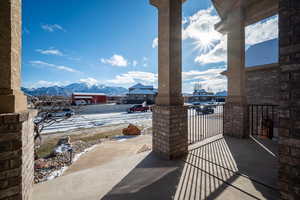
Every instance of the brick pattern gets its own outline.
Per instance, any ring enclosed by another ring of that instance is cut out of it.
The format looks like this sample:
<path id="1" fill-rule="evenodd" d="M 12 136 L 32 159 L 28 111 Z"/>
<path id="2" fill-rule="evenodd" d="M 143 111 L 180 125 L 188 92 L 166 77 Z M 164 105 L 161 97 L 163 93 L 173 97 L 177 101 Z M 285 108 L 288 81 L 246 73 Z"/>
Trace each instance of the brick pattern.
<path id="1" fill-rule="evenodd" d="M 166 159 L 175 159 L 183 156 L 187 154 L 188 150 L 188 135 L 187 112 L 187 108 L 183 106 L 155 106 L 153 112 L 153 152 Z"/>
<path id="2" fill-rule="evenodd" d="M 297 200 L 300 199 L 300 0 L 279 0 L 279 24 L 280 66 L 280 125 L 279 134 L 280 138 L 279 155 L 279 185 L 281 192 L 281 199 Z"/>
<path id="3" fill-rule="evenodd" d="M 0 200 L 30 200 L 31 196 L 33 183 L 34 163 L 34 150 L 33 127 L 32 118 L 35 113 L 26 111 L 26 112 L 15 114 L 17 113 L 7 114 L 0 114 Z"/>
<path id="4" fill-rule="evenodd" d="M 248 105 L 230 102 L 227 102 L 224 107 L 224 135 L 229 136 L 240 138 L 245 138 L 249 137 L 249 119 L 248 121 L 249 112 Z"/>
<path id="5" fill-rule="evenodd" d="M 256 70 L 247 71 L 246 74 L 246 89 L 247 103 L 250 104 L 266 104 L 277 105 L 279 104 L 278 99 L 279 101 L 279 76 L 278 69 L 279 71 L 279 66 L 274 67 L 270 68 L 266 66 L 260 66 L 262 67 Z"/>

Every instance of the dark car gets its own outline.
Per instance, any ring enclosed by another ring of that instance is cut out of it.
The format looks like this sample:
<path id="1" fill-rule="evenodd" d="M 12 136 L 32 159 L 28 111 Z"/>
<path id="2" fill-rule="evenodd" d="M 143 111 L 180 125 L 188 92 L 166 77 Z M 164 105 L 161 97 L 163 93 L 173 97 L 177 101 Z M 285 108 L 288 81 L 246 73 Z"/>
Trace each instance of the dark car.
<path id="1" fill-rule="evenodd" d="M 138 112 L 146 112 L 150 109 L 149 108 L 148 106 L 139 105 L 135 105 L 133 106 L 127 110 L 129 112 L 127 113 Z"/>
<path id="2" fill-rule="evenodd" d="M 202 106 L 197 106 L 196 109 L 197 114 L 213 114 L 214 112 L 214 106 L 210 105 L 200 105 Z"/>

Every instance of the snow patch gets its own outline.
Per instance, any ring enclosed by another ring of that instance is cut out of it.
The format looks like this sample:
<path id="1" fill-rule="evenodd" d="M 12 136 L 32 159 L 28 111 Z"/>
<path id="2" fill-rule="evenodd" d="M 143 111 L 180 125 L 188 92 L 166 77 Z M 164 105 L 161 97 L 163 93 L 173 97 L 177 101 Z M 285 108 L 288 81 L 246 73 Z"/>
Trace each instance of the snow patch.
<path id="1" fill-rule="evenodd" d="M 67 166 L 65 166 L 60 169 L 52 172 L 47 178 L 47 180 L 52 180 L 60 176 L 62 176 L 65 171 L 70 167 Z M 75 155 L 72 161 L 72 164 L 74 164 L 81 156 L 97 147 L 100 144 L 95 144 L 97 145 L 94 145 L 86 149 L 82 152 Z"/>

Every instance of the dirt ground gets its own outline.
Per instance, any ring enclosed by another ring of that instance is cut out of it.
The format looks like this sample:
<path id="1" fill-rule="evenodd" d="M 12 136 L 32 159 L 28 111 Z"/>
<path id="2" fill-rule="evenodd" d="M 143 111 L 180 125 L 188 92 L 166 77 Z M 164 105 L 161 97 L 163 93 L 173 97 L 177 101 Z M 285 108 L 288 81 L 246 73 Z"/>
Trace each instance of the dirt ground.
<path id="1" fill-rule="evenodd" d="M 53 149 L 57 143 L 59 139 L 63 137 L 70 136 L 72 142 L 80 140 L 87 142 L 94 141 L 98 141 L 99 144 L 103 141 L 107 140 L 111 140 L 111 138 L 118 136 L 122 136 L 122 130 L 128 126 L 128 124 L 119 124 L 121 125 L 108 126 L 85 129 L 70 130 L 65 132 L 61 132 L 48 134 L 43 134 L 42 137 L 42 142 L 38 151 L 38 153 L 39 157 L 43 157 L 49 154 Z M 151 128 L 145 129 L 141 126 L 138 127 L 142 130 L 144 130 L 144 133 L 151 132 Z"/>

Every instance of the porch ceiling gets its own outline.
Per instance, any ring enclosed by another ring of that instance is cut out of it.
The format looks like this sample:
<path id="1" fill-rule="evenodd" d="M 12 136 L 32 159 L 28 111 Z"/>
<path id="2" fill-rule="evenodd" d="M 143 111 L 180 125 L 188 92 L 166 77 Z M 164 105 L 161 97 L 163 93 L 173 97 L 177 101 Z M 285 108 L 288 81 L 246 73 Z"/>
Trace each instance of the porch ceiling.
<path id="1" fill-rule="evenodd" d="M 229 23 L 227 20 L 228 14 L 232 12 L 236 7 L 242 6 L 244 9 L 244 14 L 245 26 L 255 23 L 263 19 L 274 15 L 278 13 L 278 8 L 279 4 L 277 0 L 212 0 L 213 3 L 222 21 L 215 25 L 216 30 L 221 31 L 219 32 L 226 33 L 228 30 Z"/>

